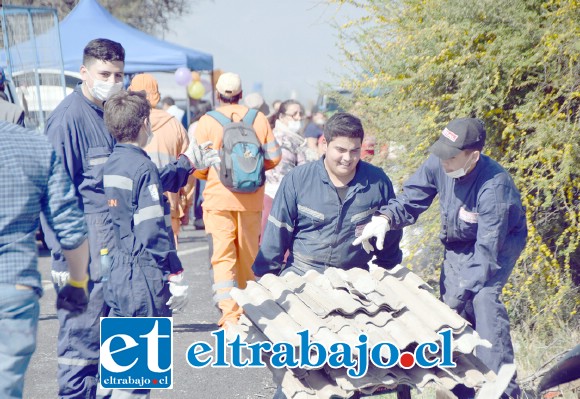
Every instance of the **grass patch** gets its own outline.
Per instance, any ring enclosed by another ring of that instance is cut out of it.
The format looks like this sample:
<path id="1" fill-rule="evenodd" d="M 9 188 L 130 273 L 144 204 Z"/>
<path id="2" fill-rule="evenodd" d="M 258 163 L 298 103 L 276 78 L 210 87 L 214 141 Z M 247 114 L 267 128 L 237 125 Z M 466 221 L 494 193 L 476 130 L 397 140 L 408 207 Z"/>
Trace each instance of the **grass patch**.
<path id="1" fill-rule="evenodd" d="M 516 361 L 518 376 L 518 381 L 520 381 L 522 388 L 530 389 L 534 389 L 541 379 L 537 374 L 543 367 L 551 367 L 555 365 L 555 356 L 574 347 L 580 343 L 580 329 L 562 323 L 558 323 L 550 328 L 547 332 L 537 328 L 533 330 L 523 326 L 512 331 L 512 339 L 516 355 Z M 578 393 L 570 392 L 564 392 L 562 397 L 566 399 L 578 399 Z"/>

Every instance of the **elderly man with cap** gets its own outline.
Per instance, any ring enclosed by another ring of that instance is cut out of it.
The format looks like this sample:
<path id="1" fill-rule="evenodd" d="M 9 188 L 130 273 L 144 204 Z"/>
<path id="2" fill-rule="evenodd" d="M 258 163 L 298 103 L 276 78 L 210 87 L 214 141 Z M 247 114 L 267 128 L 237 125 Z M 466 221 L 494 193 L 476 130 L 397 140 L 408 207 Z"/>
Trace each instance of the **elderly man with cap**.
<path id="1" fill-rule="evenodd" d="M 150 120 L 153 137 L 144 149 L 157 167 L 161 168 L 176 161 L 180 154 L 185 153 L 189 144 L 189 139 L 186 131 L 180 122 L 169 113 L 156 107 L 160 99 L 158 88 L 158 83 L 152 75 L 144 73 L 134 76 L 128 89 L 132 91 L 144 91 L 151 106 Z M 168 199 L 171 211 L 171 225 L 174 235 L 175 245 L 177 246 L 182 219 L 188 219 L 189 209 L 193 203 L 193 197 L 195 185 L 195 177 L 190 174 L 187 184 L 176 193 L 172 192 L 163 193 Z"/>
<path id="2" fill-rule="evenodd" d="M 207 181 L 203 194 L 203 219 L 212 250 L 211 263 L 214 280 L 213 288 L 214 300 L 223 314 L 218 323 L 222 327 L 228 322 L 236 323 L 243 311 L 229 294 L 233 287 L 245 288 L 247 281 L 255 280 L 251 267 L 258 252 L 260 235 L 261 215 L 263 207 L 264 185 L 254 192 L 246 193 L 233 192 L 221 183 L 219 174 L 214 167 L 204 171 L 196 170 L 194 173 L 196 177 Z M 232 121 L 240 121 L 250 109 L 239 104 L 242 95 L 242 84 L 239 75 L 232 73 L 224 73 L 219 78 L 216 84 L 220 106 L 215 110 Z M 258 111 L 252 125 L 264 152 L 264 166 L 266 170 L 274 168 L 280 161 L 281 157 L 280 149 L 275 139 L 266 116 Z M 213 116 L 207 114 L 202 116 L 195 130 L 195 138 L 198 143 L 212 141 L 215 149 L 221 148 L 223 140 L 223 127 Z"/>
<path id="3" fill-rule="evenodd" d="M 441 222 L 440 238 L 445 250 L 440 280 L 440 289 L 442 300 L 472 324 L 480 336 L 492 344 L 491 348 L 477 347 L 476 354 L 490 369 L 497 373 L 502 364 L 514 364 L 514 353 L 511 341 L 508 314 L 500 299 L 500 295 L 526 242 L 527 232 L 525 210 L 522 205 L 519 192 L 508 172 L 498 163 L 482 153 L 487 133 L 481 120 L 470 118 L 462 118 L 451 121 L 443 131 L 439 139 L 430 148 L 431 155 L 404 184 L 403 194 L 392 200 L 376 214 L 352 245 L 362 244 L 368 251 L 374 246 L 381 249 L 387 231 L 401 228 L 415 223 L 420 214 L 428 209 L 435 197 L 439 195 Z M 514 376 L 503 397 L 519 398 L 520 392 Z M 454 391 L 459 398 L 469 398 L 474 396 L 473 390 L 459 385 Z"/>

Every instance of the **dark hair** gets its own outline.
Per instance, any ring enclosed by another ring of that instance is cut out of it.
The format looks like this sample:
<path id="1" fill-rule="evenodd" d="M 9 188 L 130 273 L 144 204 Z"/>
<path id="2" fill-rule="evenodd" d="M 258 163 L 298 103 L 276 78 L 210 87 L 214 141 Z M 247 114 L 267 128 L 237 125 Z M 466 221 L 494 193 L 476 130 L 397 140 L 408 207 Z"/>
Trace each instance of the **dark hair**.
<path id="1" fill-rule="evenodd" d="M 165 104 L 169 106 L 175 105 L 175 102 L 173 98 L 169 96 L 166 96 L 161 100 L 163 104 Z"/>
<path id="2" fill-rule="evenodd" d="M 125 51 L 121 44 L 108 39 L 99 38 L 90 41 L 85 47 L 83 53 L 83 65 L 87 66 L 96 60 L 108 62 L 117 61 L 125 62 Z"/>
<path id="3" fill-rule="evenodd" d="M 191 110 L 193 115 L 192 115 L 190 124 L 191 124 L 197 121 L 204 115 L 208 112 L 212 110 L 212 106 L 211 102 L 202 100 L 197 103 Z"/>
<path id="4" fill-rule="evenodd" d="M 218 94 L 220 102 L 224 103 L 235 104 L 239 103 L 240 100 L 242 96 L 242 92 L 239 93 L 234 96 L 230 97 L 226 97 L 220 93 L 218 91 Z"/>
<path id="5" fill-rule="evenodd" d="M 338 112 L 331 116 L 325 124 L 324 129 L 324 137 L 327 143 L 330 143 L 334 138 L 338 137 L 361 138 L 361 143 L 364 138 L 364 130 L 360 119 L 351 114 L 343 112 Z"/>
<path id="6" fill-rule="evenodd" d="M 299 105 L 300 107 L 301 113 L 302 111 L 302 107 L 301 105 L 298 101 L 291 99 L 281 102 L 280 107 L 279 105 L 278 111 L 276 111 L 269 117 L 269 121 L 272 128 L 275 126 L 275 123 L 277 119 L 278 119 L 285 114 L 286 114 L 287 109 L 292 105 Z"/>
<path id="7" fill-rule="evenodd" d="M 107 129 L 116 140 L 120 142 L 132 142 L 136 141 L 143 124 L 144 119 L 149 118 L 150 112 L 150 105 L 147 99 L 145 91 L 122 91 L 112 96 L 105 102 L 104 109 L 104 118 Z"/>

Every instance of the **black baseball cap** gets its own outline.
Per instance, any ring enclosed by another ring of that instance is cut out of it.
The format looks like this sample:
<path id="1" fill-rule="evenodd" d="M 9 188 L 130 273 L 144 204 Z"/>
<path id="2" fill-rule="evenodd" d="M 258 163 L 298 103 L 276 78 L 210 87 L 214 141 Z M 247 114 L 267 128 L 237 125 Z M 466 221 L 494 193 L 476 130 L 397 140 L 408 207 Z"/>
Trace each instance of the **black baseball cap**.
<path id="1" fill-rule="evenodd" d="M 440 137 L 428 150 L 442 160 L 446 160 L 455 156 L 465 149 L 480 149 L 485 145 L 486 133 L 483 123 L 480 119 L 472 118 L 460 118 L 451 121 L 443 131 Z"/>

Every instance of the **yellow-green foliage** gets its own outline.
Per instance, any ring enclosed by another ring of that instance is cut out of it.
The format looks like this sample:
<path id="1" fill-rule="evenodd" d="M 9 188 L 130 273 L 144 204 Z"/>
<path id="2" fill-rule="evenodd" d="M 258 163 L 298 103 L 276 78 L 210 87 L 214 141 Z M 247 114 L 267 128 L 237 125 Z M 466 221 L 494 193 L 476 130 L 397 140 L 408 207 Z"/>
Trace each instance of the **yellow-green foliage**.
<path id="1" fill-rule="evenodd" d="M 406 153 L 386 166 L 396 185 L 409 175 L 426 157 L 426 150 L 449 120 L 457 117 L 470 116 L 483 119 L 489 132 L 485 151 L 510 171 L 520 191 L 527 210 L 529 233 L 528 243 L 504 291 L 504 297 L 513 321 L 546 325 L 553 319 L 574 320 L 580 304 L 577 285 L 572 280 L 580 272 L 580 108 L 580 2 L 576 0 L 385 0 L 333 1 L 338 4 L 349 3 L 362 9 L 367 16 L 350 22 L 339 28 L 346 62 L 352 72 L 342 80 L 343 87 L 355 92 L 355 112 L 363 118 L 367 131 L 374 131 L 382 140 L 405 145 Z M 427 233 L 421 245 L 435 246 L 437 217 L 430 216 L 423 223 Z M 431 266 L 427 279 L 436 279 Z"/>

